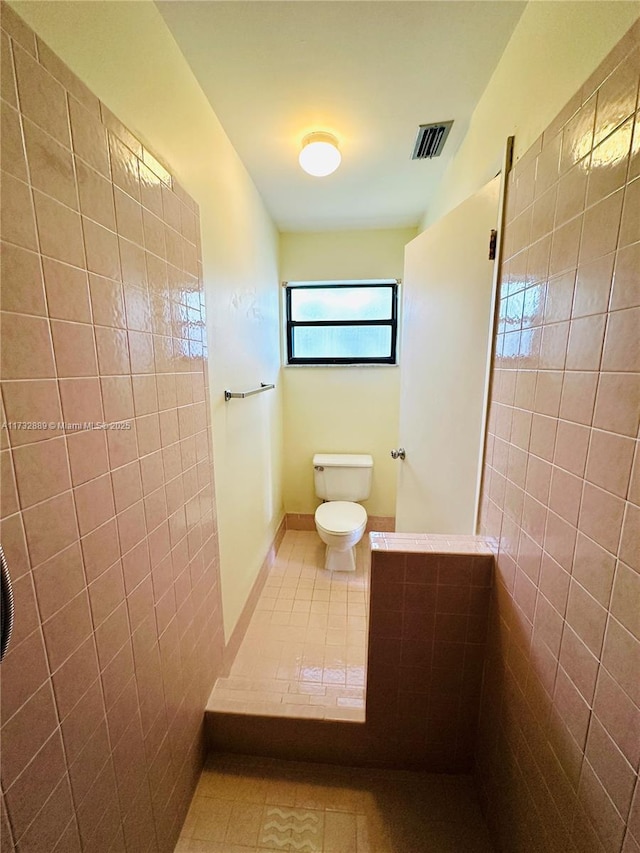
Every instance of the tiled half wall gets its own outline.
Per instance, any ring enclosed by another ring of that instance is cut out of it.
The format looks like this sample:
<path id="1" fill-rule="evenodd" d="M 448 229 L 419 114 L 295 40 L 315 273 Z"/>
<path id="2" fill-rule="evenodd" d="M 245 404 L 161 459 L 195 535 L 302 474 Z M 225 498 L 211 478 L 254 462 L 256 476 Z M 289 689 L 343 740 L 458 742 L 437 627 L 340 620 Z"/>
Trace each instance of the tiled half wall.
<path id="1" fill-rule="evenodd" d="M 640 122 L 637 111 L 640 70 L 640 24 L 636 24 L 512 171 L 508 185 L 507 219 L 482 509 L 482 531 L 498 542 L 496 586 L 492 604 L 480 732 L 479 778 L 488 815 L 505 851 L 580 851 L 586 853 L 636 853 L 640 848 L 640 545 L 640 461 L 637 438 L 640 393 Z"/>
<path id="2" fill-rule="evenodd" d="M 77 79 L 13 12 L 2 4 L 2 421 L 11 425 L 2 431 L 2 540 L 15 585 L 16 623 L 12 646 L 1 667 L 3 848 L 22 852 L 172 851 L 201 766 L 203 708 L 220 666 L 223 640 L 218 584 L 218 553 L 207 396 L 207 354 L 197 206 L 154 158 Z M 118 425 L 123 429 L 85 428 L 88 423 Z"/>
<path id="3" fill-rule="evenodd" d="M 378 749 L 401 765 L 422 767 L 434 771 L 469 772 L 473 766 L 494 558 L 489 546 L 479 538 L 373 533 L 371 537 L 371 586 L 367 683 L 366 725 L 372 739 L 379 742 Z"/>

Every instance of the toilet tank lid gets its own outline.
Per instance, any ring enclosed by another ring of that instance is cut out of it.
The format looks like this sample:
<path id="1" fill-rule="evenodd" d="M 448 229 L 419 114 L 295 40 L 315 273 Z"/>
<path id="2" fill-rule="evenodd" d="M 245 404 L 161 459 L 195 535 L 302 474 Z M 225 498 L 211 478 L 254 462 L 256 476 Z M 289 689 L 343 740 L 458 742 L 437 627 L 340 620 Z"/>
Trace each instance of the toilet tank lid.
<path id="1" fill-rule="evenodd" d="M 373 467 L 373 459 L 371 455 L 367 454 L 326 454 L 318 453 L 313 456 L 313 466 L 336 467 L 358 467 L 369 468 Z"/>

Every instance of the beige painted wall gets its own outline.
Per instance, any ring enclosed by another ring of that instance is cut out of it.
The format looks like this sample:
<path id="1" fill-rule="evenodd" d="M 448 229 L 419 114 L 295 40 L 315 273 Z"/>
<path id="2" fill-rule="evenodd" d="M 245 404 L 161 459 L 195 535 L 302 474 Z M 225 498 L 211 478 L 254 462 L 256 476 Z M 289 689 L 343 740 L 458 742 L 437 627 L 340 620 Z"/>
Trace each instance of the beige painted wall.
<path id="1" fill-rule="evenodd" d="M 312 456 L 316 452 L 370 452 L 375 459 L 372 495 L 364 505 L 370 515 L 395 515 L 396 465 L 388 454 L 397 441 L 399 408 L 399 368 L 387 366 L 369 367 L 289 367 L 283 369 L 284 401 L 284 503 L 287 512 L 312 513 L 319 503 L 313 488 Z M 322 280 L 403 278 L 404 247 L 416 234 L 416 228 L 402 229 L 282 234 L 280 244 L 280 269 L 282 280 Z"/>
<path id="2" fill-rule="evenodd" d="M 210 378 L 225 631 L 227 638 L 234 626 L 282 516 L 281 461 L 282 438 L 277 253 L 277 233 L 254 186 L 156 8 L 150 0 L 134 2 L 16 2 L 11 4 L 90 88 L 161 159 L 200 205 L 210 348 Z M 278 390 L 247 400 L 223 402 L 224 387 L 243 391 L 262 382 L 278 382 Z"/>
<path id="3" fill-rule="evenodd" d="M 455 207 L 494 177 L 500 169 L 506 138 L 515 134 L 515 157 L 521 156 L 550 123 L 640 14 L 640 2 L 619 2 L 612 0 L 581 2 L 531 0 L 524 11 L 484 93 L 475 109 L 466 137 L 448 168 L 434 198 L 426 200 L 427 208 L 421 228 L 426 228 Z"/>

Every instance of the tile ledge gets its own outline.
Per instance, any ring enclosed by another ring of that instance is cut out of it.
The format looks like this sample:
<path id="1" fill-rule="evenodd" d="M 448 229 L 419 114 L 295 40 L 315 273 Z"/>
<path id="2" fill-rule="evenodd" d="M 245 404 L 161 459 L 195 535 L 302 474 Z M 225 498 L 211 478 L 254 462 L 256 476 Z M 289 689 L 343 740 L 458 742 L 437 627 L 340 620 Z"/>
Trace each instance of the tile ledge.
<path id="1" fill-rule="evenodd" d="M 369 539 L 372 551 L 384 551 L 398 553 L 429 553 L 493 555 L 496 551 L 494 542 L 490 537 L 471 535 L 458 535 L 419 533 L 404 533 L 370 532 Z"/>

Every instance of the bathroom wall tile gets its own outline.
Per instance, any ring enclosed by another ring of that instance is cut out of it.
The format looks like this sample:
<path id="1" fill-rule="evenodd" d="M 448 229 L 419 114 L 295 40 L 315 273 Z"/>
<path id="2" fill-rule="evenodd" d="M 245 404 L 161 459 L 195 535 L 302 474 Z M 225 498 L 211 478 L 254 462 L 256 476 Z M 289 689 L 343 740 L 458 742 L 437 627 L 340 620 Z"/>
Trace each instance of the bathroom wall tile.
<path id="1" fill-rule="evenodd" d="M 611 612 L 622 625 L 638 639 L 640 639 L 640 609 L 638 605 L 640 598 L 640 576 L 635 570 L 628 567 L 623 562 L 618 562 L 617 566 L 611 603 Z"/>
<path id="2" fill-rule="evenodd" d="M 590 482 L 622 498 L 626 497 L 633 458 L 634 448 L 634 441 L 630 438 L 597 430 L 593 430 L 591 438 L 585 478 Z"/>
<path id="3" fill-rule="evenodd" d="M 34 568 L 74 542 L 78 537 L 78 532 L 71 492 L 66 492 L 55 497 L 33 506 L 23 512 L 23 516 L 30 557 Z"/>
<path id="4" fill-rule="evenodd" d="M 615 568 L 615 557 L 591 539 L 579 532 L 577 537 L 573 572 L 573 578 L 603 606 L 608 606 L 613 583 Z"/>
<path id="5" fill-rule="evenodd" d="M 151 313 L 148 294 L 146 290 L 141 288 L 125 284 L 123 288 L 126 312 L 127 328 L 137 331 L 148 332 L 152 331 Z"/>
<path id="6" fill-rule="evenodd" d="M 9 244 L 2 244 L 1 260 L 0 297 L 2 301 L 2 306 L 5 311 L 37 315 L 42 316 L 46 313 L 42 275 L 38 255 Z"/>
<path id="7" fill-rule="evenodd" d="M 558 424 L 557 434 L 553 460 L 554 464 L 565 470 L 582 477 L 585 469 L 590 435 L 588 428 L 581 425 L 561 420 Z"/>
<path id="8" fill-rule="evenodd" d="M 596 107 L 596 98 L 592 97 L 584 104 L 564 126 L 562 134 L 562 146 L 560 158 L 560 173 L 563 174 L 590 152 L 593 142 L 593 138 Z"/>
<path id="9" fill-rule="evenodd" d="M 81 535 L 85 535 L 103 524 L 115 515 L 115 508 L 110 474 L 106 474 L 75 488 L 75 501 L 79 527 Z"/>
<path id="10" fill-rule="evenodd" d="M 599 672 L 594 703 L 594 713 L 630 764 L 635 766 L 640 756 L 640 710 L 605 669 L 601 668 Z"/>
<path id="11" fill-rule="evenodd" d="M 0 87 L 0 92 L 2 99 L 12 106 L 17 107 L 16 85 L 12 53 L 10 41 L 3 30 L 0 34 L 1 39 L 0 56 L 1 60 Z"/>
<path id="12" fill-rule="evenodd" d="M 598 373 L 594 371 L 590 372 L 572 372 L 564 373 L 560 410 L 560 417 L 572 422 L 590 425 L 592 421 L 598 380 Z M 592 363 L 596 360 L 593 350 L 594 344 L 586 339 L 588 331 L 593 331 L 595 326 L 599 334 L 599 322 L 587 322 L 592 318 L 586 318 L 583 325 L 579 327 L 576 333 L 574 355 L 576 361 L 583 359 Z"/>
<path id="13" fill-rule="evenodd" d="M 53 378 L 49 380 L 4 381 L 2 390 L 7 421 L 43 423 L 48 425 L 62 423 L 62 413 L 57 383 Z M 11 430 L 11 445 L 16 446 L 55 437 L 64 433 L 57 425 L 55 429 Z"/>
<path id="14" fill-rule="evenodd" d="M 108 178 L 110 177 L 109 161 L 106 131 L 101 121 L 88 110 L 73 97 L 69 97 L 69 110 L 74 152 L 91 166 Z"/>
<path id="15" fill-rule="evenodd" d="M 49 314 L 51 318 L 87 323 L 91 323 L 91 308 L 89 300 L 86 271 L 59 262 L 49 258 L 43 258 L 42 262 Z"/>
<path id="16" fill-rule="evenodd" d="M 140 201 L 140 185 L 138 159 L 129 147 L 109 132 L 108 137 L 113 183 L 118 187 L 123 190 L 136 200 Z"/>
<path id="17" fill-rule="evenodd" d="M 122 269 L 122 280 L 127 284 L 143 288 L 147 287 L 147 280 L 145 254 L 143 249 L 139 246 L 125 239 L 119 238 L 119 247 Z"/>
<path id="18" fill-rule="evenodd" d="M 92 221 L 83 217 L 83 224 L 84 240 L 87 257 L 87 267 L 89 271 L 118 281 L 121 277 L 117 238 L 115 233 Z"/>
<path id="19" fill-rule="evenodd" d="M 614 312 L 609 315 L 604 349 L 602 360 L 602 369 L 606 371 L 632 371 L 636 373 L 640 371 L 640 344 L 637 333 L 638 323 L 640 319 L 640 308 L 637 307 Z"/>
<path id="20" fill-rule="evenodd" d="M 578 268 L 572 313 L 572 317 L 579 317 L 607 312 L 613 271 L 614 253 L 604 256 L 595 261 L 582 265 Z"/>
<path id="21" fill-rule="evenodd" d="M 633 119 L 631 118 L 610 135 L 601 143 L 593 149 L 591 156 L 587 202 L 588 207 L 623 187 L 627 175 L 633 128 Z"/>
<path id="22" fill-rule="evenodd" d="M 606 315 L 602 314 L 597 314 L 593 316 L 578 318 L 571 321 L 567 353 L 566 370 L 589 371 L 595 371 L 599 369 L 605 331 Z"/>
<path id="23" fill-rule="evenodd" d="M 640 572 L 640 507 L 631 503 L 626 503 L 619 553 L 619 557 L 633 569 Z"/>
<path id="24" fill-rule="evenodd" d="M 4 682 L 1 700 L 2 721 L 8 721 L 40 687 L 48 681 L 49 673 L 41 631 L 37 630 L 32 632 L 19 645 L 12 645 L 3 660 Z"/>
<path id="25" fill-rule="evenodd" d="M 589 157 L 587 156 L 574 165 L 559 181 L 557 189 L 557 201 L 555 215 L 555 227 L 557 228 L 583 212 L 589 174 Z"/>
<path id="26" fill-rule="evenodd" d="M 141 332 L 129 331 L 128 337 L 131 367 L 131 372 L 135 374 L 150 374 L 155 372 L 154 349 L 151 335 Z"/>
<path id="27" fill-rule="evenodd" d="M 135 421 L 127 422 L 127 429 L 111 430 L 107 431 L 107 439 L 108 453 L 111 467 L 116 468 L 126 464 L 138 458 L 139 453 Z"/>
<path id="28" fill-rule="evenodd" d="M 637 243 L 620 249 L 616 256 L 615 271 L 611 297 L 611 310 L 634 307 L 640 303 L 640 284 L 636 273 L 640 260 L 640 244 Z"/>
<path id="29" fill-rule="evenodd" d="M 559 275 L 550 277 L 547 286 L 544 313 L 544 319 L 545 323 L 552 323 L 568 319 L 571 315 L 573 296 L 576 274 L 575 269 Z"/>
<path id="30" fill-rule="evenodd" d="M 14 448 L 13 455 L 21 507 L 26 508 L 68 490 L 71 486 L 67 453 L 66 440 L 62 437 Z"/>
<path id="31" fill-rule="evenodd" d="M 85 430 L 69 434 L 66 438 L 72 481 L 75 487 L 106 473 L 108 469 L 107 447 L 104 431 L 100 430 Z"/>
<path id="32" fill-rule="evenodd" d="M 76 168 L 80 209 L 83 215 L 112 231 L 115 231 L 115 215 L 112 184 L 101 174 L 86 164 L 83 160 L 76 158 Z"/>
<path id="33" fill-rule="evenodd" d="M 143 245 L 144 241 L 142 219 L 142 209 L 139 203 L 126 193 L 115 187 L 114 194 L 117 226 L 119 234 L 128 240 L 139 245 Z"/>
<path id="34" fill-rule="evenodd" d="M 34 187 L 65 205 L 74 209 L 78 209 L 78 198 L 73 159 L 70 151 L 30 121 L 24 120 L 24 138 L 31 182 Z"/>
<path id="35" fill-rule="evenodd" d="M 101 326 L 108 326 L 118 328 L 126 328 L 126 322 L 122 285 L 116 281 L 92 274 L 89 278 L 89 284 L 92 310 L 95 324 Z"/>
<path id="36" fill-rule="evenodd" d="M 34 58 L 14 44 L 14 58 L 21 112 L 64 146 L 70 147 L 69 122 L 66 96 L 63 88 Z"/>
<path id="37" fill-rule="evenodd" d="M 98 676 L 98 669 L 94 638 L 92 634 L 86 639 L 52 676 L 54 694 L 59 716 L 63 718 L 72 710 L 84 694 L 87 685 L 92 684 Z"/>
<path id="38" fill-rule="evenodd" d="M 1 473 L 0 488 L 0 499 L 2 502 L 3 515 L 9 516 L 19 511 L 19 505 L 17 489 L 15 478 L 13 458 L 10 450 L 6 449 L 0 452 L 0 469 Z"/>
<path id="39" fill-rule="evenodd" d="M 59 203 L 52 198 L 34 190 L 34 199 L 39 241 L 42 254 L 57 260 L 78 267 L 84 267 L 84 248 L 80 216 L 73 210 Z"/>
<path id="40" fill-rule="evenodd" d="M 92 626 L 88 598 L 84 590 L 57 612 L 49 619 L 44 622 L 42 628 L 51 672 L 57 670 L 61 665 L 92 633 Z"/>
<path id="41" fill-rule="evenodd" d="M 623 247 L 640 240 L 640 181 L 636 178 L 632 183 L 628 184 L 625 193 L 623 210 L 618 243 L 619 247 Z"/>
<path id="42" fill-rule="evenodd" d="M 98 378 L 73 378 L 59 380 L 59 386 L 64 422 L 68 424 L 89 423 L 95 424 L 103 421 L 103 412 L 100 391 L 100 386 Z M 72 426 L 67 428 L 73 431 L 78 428 Z"/>
<path id="43" fill-rule="evenodd" d="M 79 543 L 76 542 L 34 570 L 33 577 L 40 616 L 43 621 L 52 616 L 68 602 L 80 593 L 85 588 L 85 579 L 81 553 Z"/>
<path id="44" fill-rule="evenodd" d="M 584 225 L 582 241 L 580 251 L 580 263 L 597 258 L 615 250 L 617 244 L 623 198 L 623 190 L 619 190 L 587 210 L 584 217 Z"/>
<path id="45" fill-rule="evenodd" d="M 7 379 L 41 379 L 55 377 L 50 326 L 44 318 L 2 312 L 3 325 L 2 348 L 3 376 Z"/>
<path id="46" fill-rule="evenodd" d="M 637 47 L 633 54 L 618 66 L 602 85 L 598 93 L 598 106 L 596 116 L 595 141 L 598 142 L 606 137 L 630 115 L 635 111 L 637 103 L 638 79 L 638 52 Z"/>
<path id="47" fill-rule="evenodd" d="M 2 731 L 3 737 L 3 785 L 10 786 L 53 733 L 57 724 L 57 720 L 51 687 L 51 683 L 48 679 L 20 708 L 11 718 L 3 723 Z"/>
<path id="48" fill-rule="evenodd" d="M 579 529 L 614 555 L 617 551 L 624 510 L 624 502 L 619 498 L 587 482 L 585 484 L 579 522 Z"/>
<path id="49" fill-rule="evenodd" d="M 97 369 L 96 350 L 93 329 L 90 325 L 66 322 L 54 320 L 51 324 L 57 375 L 61 377 L 97 376 Z"/>
<path id="50" fill-rule="evenodd" d="M 638 665 L 640 664 L 640 642 L 615 619 L 610 616 L 608 622 L 602 656 L 602 664 L 608 672 L 618 683 L 636 705 L 640 704 L 640 691 L 636 677 Z"/>
<path id="51" fill-rule="evenodd" d="M 100 117 L 100 102 L 90 91 L 40 38 L 36 36 L 38 60 L 68 91 L 94 115 Z"/>
<path id="52" fill-rule="evenodd" d="M 28 181 L 27 172 L 27 165 L 19 112 L 3 100 L 0 106 L 0 127 L 2 135 L 0 142 L 0 155 L 4 171 L 24 182 Z"/>
<path id="53" fill-rule="evenodd" d="M 142 484 L 139 461 L 135 460 L 127 465 L 113 470 L 112 475 L 113 486 L 116 511 L 119 512 L 127 508 L 142 498 Z"/>
<path id="54" fill-rule="evenodd" d="M 36 57 L 36 38 L 34 33 L 14 11 L 7 5 L 3 5 L 1 12 L 0 24 L 5 33 L 9 35 L 32 56 Z"/>
<path id="55" fill-rule="evenodd" d="M 86 574 L 88 584 L 98 577 L 110 566 L 116 562 L 120 554 L 117 527 L 115 520 L 111 520 L 82 538 L 81 545 Z"/>
<path id="56" fill-rule="evenodd" d="M 16 178 L 5 173 L 3 177 L 3 201 L 0 219 L 0 227 L 3 240 L 34 251 L 38 249 L 31 194 L 27 185 Z"/>
<path id="57" fill-rule="evenodd" d="M 130 374 L 130 365 L 128 339 L 125 330 L 106 327 L 96 327 L 95 332 L 98 362 L 100 373 L 104 376 L 124 376 Z"/>

